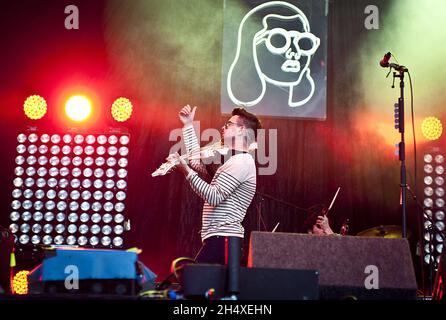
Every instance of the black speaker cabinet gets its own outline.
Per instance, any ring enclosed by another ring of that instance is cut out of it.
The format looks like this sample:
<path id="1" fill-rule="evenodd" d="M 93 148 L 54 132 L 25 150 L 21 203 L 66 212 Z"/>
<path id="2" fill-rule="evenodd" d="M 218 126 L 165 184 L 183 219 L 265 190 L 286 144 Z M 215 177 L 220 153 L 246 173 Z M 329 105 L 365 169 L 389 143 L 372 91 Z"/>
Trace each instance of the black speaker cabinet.
<path id="1" fill-rule="evenodd" d="M 318 299 L 318 273 L 314 270 L 304 270 L 268 268 L 240 268 L 240 291 L 238 295 L 238 299 L 243 300 L 314 300 Z M 228 278 L 227 269 L 224 265 L 206 264 L 191 264 L 184 267 L 181 276 L 181 283 L 185 297 L 192 299 L 202 299 L 206 297 L 206 293 L 211 289 L 215 290 L 213 297 L 218 299 L 226 296 L 227 280 Z"/>
<path id="2" fill-rule="evenodd" d="M 252 232 L 250 240 L 248 266 L 262 268 L 307 269 L 319 271 L 319 299 L 415 299 L 417 287 L 408 241 L 404 239 L 393 239 L 346 236 L 323 236 L 304 234 L 257 232 Z"/>

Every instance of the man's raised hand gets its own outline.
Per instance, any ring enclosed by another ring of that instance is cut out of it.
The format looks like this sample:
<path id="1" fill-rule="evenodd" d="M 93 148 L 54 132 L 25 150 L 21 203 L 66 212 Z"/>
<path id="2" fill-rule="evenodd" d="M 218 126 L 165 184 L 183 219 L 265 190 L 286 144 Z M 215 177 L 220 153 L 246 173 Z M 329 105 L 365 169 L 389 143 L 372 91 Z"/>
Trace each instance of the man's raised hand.
<path id="1" fill-rule="evenodd" d="M 193 108 L 189 105 L 184 106 L 179 113 L 179 117 L 181 122 L 185 125 L 190 124 L 193 122 L 195 114 L 197 108 L 195 105 Z"/>

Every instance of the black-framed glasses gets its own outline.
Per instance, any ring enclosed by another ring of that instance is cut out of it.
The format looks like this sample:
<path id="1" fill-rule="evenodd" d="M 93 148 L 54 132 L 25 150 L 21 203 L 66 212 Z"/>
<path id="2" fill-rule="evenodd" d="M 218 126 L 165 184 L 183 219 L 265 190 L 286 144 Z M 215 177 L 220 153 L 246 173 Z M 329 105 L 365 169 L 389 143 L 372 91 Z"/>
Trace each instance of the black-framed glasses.
<path id="1" fill-rule="evenodd" d="M 239 124 L 231 121 L 227 121 L 224 125 L 225 130 L 226 129 L 232 125 L 243 126 Z"/>

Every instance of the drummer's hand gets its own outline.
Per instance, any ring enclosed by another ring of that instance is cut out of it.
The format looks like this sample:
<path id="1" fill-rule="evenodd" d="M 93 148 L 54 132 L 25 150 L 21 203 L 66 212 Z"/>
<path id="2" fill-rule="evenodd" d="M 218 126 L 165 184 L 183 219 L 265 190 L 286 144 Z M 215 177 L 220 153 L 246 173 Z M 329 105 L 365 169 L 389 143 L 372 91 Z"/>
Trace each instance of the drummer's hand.
<path id="1" fill-rule="evenodd" d="M 316 226 L 322 230 L 324 234 L 330 235 L 334 233 L 330 227 L 328 217 L 324 216 L 318 216 L 316 222 Z"/>
<path id="2" fill-rule="evenodd" d="M 165 159 L 168 161 L 174 164 L 176 168 L 186 176 L 188 175 L 191 170 L 186 161 L 180 157 L 180 155 L 176 152 L 175 154 L 171 154 Z"/>
<path id="3" fill-rule="evenodd" d="M 193 122 L 195 114 L 197 108 L 195 105 L 193 108 L 189 105 L 187 105 L 183 107 L 179 113 L 179 117 L 181 122 L 185 125 L 190 124 Z"/>

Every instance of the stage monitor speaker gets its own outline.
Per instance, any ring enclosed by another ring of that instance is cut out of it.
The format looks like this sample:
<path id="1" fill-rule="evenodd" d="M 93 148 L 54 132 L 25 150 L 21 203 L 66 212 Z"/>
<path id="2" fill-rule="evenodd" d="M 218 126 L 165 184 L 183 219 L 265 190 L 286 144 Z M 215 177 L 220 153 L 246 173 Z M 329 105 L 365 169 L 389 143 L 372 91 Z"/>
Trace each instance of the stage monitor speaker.
<path id="1" fill-rule="evenodd" d="M 136 252 L 117 250 L 104 249 L 62 248 L 44 250 L 44 261 L 28 275 L 29 283 L 29 292 L 32 294 L 39 294 L 43 293 L 55 295 L 64 294 L 81 294 L 104 295 L 129 296 L 136 295 L 140 288 L 147 283 L 152 283 L 157 276 L 140 262 Z"/>
<path id="2" fill-rule="evenodd" d="M 317 300 L 319 291 L 318 286 L 318 273 L 314 270 L 301 270 L 269 268 L 246 268 L 242 267 L 240 270 L 240 291 L 238 295 L 238 299 L 243 300 Z M 181 282 L 184 296 L 189 299 L 201 299 L 206 298 L 210 289 L 214 289 L 213 298 L 218 299 L 225 297 L 227 289 L 227 269 L 224 265 L 206 264 L 191 264 L 184 267 L 182 271 Z"/>
<path id="3" fill-rule="evenodd" d="M 395 239 L 343 236 L 323 236 L 304 234 L 257 232 L 252 232 L 250 240 L 248 266 L 266 268 L 310 269 L 319 271 L 319 299 L 399 299 L 416 299 L 417 286 L 408 241 L 404 239 Z"/>

